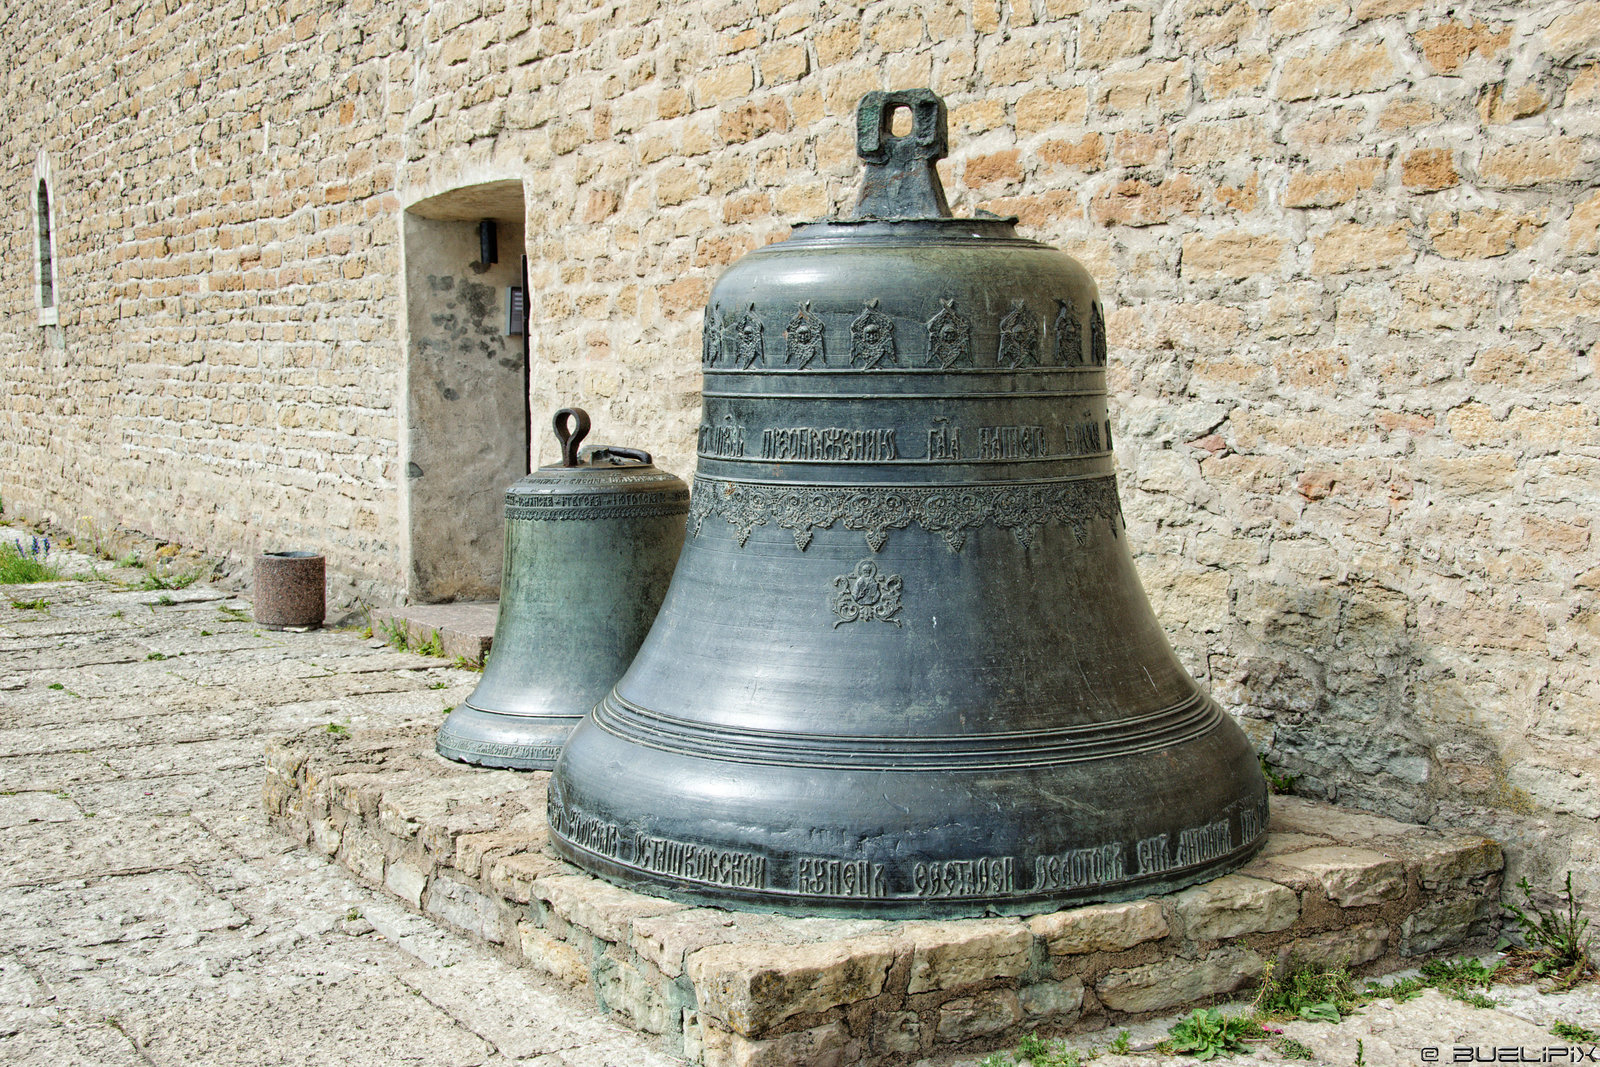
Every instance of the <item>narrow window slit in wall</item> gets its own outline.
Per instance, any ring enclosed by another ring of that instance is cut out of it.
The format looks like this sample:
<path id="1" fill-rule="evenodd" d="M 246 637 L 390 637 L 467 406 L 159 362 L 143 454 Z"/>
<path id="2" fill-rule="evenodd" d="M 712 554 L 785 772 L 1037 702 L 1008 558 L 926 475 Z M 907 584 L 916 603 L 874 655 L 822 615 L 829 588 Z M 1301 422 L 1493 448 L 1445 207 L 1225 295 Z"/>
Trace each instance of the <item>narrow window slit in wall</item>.
<path id="1" fill-rule="evenodd" d="M 38 238 L 38 276 L 37 293 L 41 325 L 47 325 L 56 323 L 57 288 L 56 279 L 54 241 L 49 185 L 46 177 L 40 177 L 36 185 L 35 210 L 36 231 Z"/>

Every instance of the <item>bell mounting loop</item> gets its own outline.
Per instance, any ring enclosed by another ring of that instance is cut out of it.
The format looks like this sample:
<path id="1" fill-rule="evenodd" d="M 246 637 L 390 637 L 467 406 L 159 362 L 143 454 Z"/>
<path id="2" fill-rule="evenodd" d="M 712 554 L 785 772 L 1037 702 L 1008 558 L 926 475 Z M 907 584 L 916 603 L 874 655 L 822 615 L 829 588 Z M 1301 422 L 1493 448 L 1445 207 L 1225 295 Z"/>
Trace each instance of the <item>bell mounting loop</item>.
<path id="1" fill-rule="evenodd" d="M 587 412 L 580 408 L 563 408 L 556 412 L 553 418 L 553 428 L 562 449 L 562 467 L 575 467 L 580 465 L 579 454 L 580 445 L 589 432 L 592 423 Z M 576 423 L 572 428 L 567 427 L 570 419 Z"/>
<path id="2" fill-rule="evenodd" d="M 929 89 L 869 92 L 861 101 L 857 115 L 857 151 L 866 165 L 860 193 L 853 215 L 855 219 L 919 219 L 952 217 L 935 164 L 948 153 L 947 111 L 943 100 Z M 904 107 L 912 113 L 911 133 L 899 137 L 891 131 L 895 113 Z"/>

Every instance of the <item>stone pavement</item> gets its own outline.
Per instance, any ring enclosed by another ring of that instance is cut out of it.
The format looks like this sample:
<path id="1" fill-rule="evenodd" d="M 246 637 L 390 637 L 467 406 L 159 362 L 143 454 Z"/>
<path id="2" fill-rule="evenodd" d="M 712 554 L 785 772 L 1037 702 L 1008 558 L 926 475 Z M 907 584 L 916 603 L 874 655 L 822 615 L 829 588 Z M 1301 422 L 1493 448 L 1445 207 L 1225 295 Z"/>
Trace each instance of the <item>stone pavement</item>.
<path id="1" fill-rule="evenodd" d="M 0 587 L 0 825 L 8 834 L 0 859 L 0 1064 L 391 1064 L 678 1067 L 658 1044 L 592 1009 L 587 999 L 421 917 L 269 828 L 260 797 L 265 740 L 318 727 L 351 730 L 438 721 L 479 677 L 434 659 L 393 652 L 348 632 L 261 632 L 248 619 L 249 604 L 211 587 L 140 591 L 109 580 Z M 1561 1044 L 1546 1034 L 1554 1018 L 1600 1029 L 1600 998 L 1590 989 L 1561 998 L 1495 990 L 1504 1011 L 1481 1011 L 1431 996 L 1399 1006 L 1378 1005 L 1338 1026 L 1292 1024 L 1319 1062 L 1349 1067 L 1362 1040 L 1365 1064 L 1414 1064 L 1423 1046 L 1490 1045 Z M 926 1067 L 973 1067 L 978 1055 L 920 1061 Z M 137 584 L 145 572 L 101 565 L 106 577 Z M 1139 1026 L 1134 1044 L 1165 1031 L 1166 1020 Z M 1100 1060 L 1109 1067 L 1156 1062 L 1146 1055 Z M 1083 1047 L 1103 1045 L 1111 1034 L 1084 1036 Z M 87 569 L 93 561 L 66 555 L 65 566 Z M 1252 1061 L 1290 1063 L 1267 1050 Z M 13 606 L 41 597 L 45 608 Z"/>
<path id="2" fill-rule="evenodd" d="M 70 582 L 0 587 L 0 852 L 0 1064 L 381 1064 L 670 1067 L 681 1062 L 662 1053 L 651 1040 L 608 1019 L 567 990 L 426 921 L 269 829 L 260 801 L 263 745 L 269 736 L 332 723 L 347 728 L 439 714 L 470 691 L 478 676 L 433 659 L 389 651 L 347 632 L 262 632 L 249 621 L 249 603 L 205 587 L 135 592 L 108 582 Z M 122 569 L 114 576 L 138 582 L 144 572 Z M 44 609 L 13 607 L 38 597 Z"/>

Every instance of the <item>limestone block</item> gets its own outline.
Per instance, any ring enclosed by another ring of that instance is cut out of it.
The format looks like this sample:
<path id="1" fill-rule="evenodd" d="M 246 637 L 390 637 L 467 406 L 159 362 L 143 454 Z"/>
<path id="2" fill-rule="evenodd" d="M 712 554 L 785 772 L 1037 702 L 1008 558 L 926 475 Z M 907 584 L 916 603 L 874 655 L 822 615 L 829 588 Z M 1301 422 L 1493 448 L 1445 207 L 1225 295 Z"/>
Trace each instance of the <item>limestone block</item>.
<path id="1" fill-rule="evenodd" d="M 571 943 L 558 939 L 536 924 L 528 921 L 521 921 L 516 925 L 521 953 L 527 964 L 569 985 L 578 986 L 586 985 L 590 979 L 590 969 L 587 956 Z"/>
<path id="2" fill-rule="evenodd" d="M 1076 1019 L 1082 1008 L 1084 986 L 1080 977 L 1072 976 L 1064 980 L 1032 983 L 1025 986 L 1020 990 L 1020 1003 L 1025 1014 L 1031 1018 L 1048 1018 L 1051 1025 L 1064 1025 Z"/>
<path id="3" fill-rule="evenodd" d="M 1135 1013 L 1169 1009 L 1237 989 L 1261 973 L 1265 965 L 1260 956 L 1247 949 L 1229 947 L 1217 949 L 1199 961 L 1173 958 L 1131 969 L 1111 972 L 1096 985 L 1095 991 L 1102 1004 L 1114 1010 Z"/>
<path id="4" fill-rule="evenodd" d="M 1393 267 L 1416 258 L 1408 239 L 1408 223 L 1397 222 L 1392 224 L 1368 226 L 1354 223 L 1336 225 L 1324 233 L 1314 237 L 1311 269 L 1314 274 L 1333 274 Z"/>
<path id="5" fill-rule="evenodd" d="M 1456 944 L 1466 939 L 1475 923 L 1486 916 L 1495 903 L 1481 897 L 1463 896 L 1430 902 L 1407 917 L 1401 924 L 1399 950 L 1403 956 L 1427 955 Z"/>
<path id="6" fill-rule="evenodd" d="M 1014 128 L 1019 136 L 1040 132 L 1056 125 L 1082 125 L 1086 117 L 1088 96 L 1086 89 L 1079 87 L 1062 90 L 1047 88 L 1032 89 L 1021 96 L 1015 106 Z M 982 130 L 995 129 L 998 124 L 991 119 L 982 124 Z"/>
<path id="7" fill-rule="evenodd" d="M 414 907 L 420 909 L 422 894 L 427 882 L 428 870 L 420 867 L 413 861 L 406 859 L 395 859 L 388 862 L 385 872 L 383 885 L 393 894 Z"/>
<path id="8" fill-rule="evenodd" d="M 1281 930 L 1293 924 L 1299 915 L 1299 901 L 1295 892 L 1283 886 L 1257 878 L 1232 874 L 1180 892 L 1173 899 L 1173 911 L 1182 920 L 1185 936 L 1191 940 L 1213 940 L 1237 937 L 1245 934 Z"/>
<path id="9" fill-rule="evenodd" d="M 1079 61 L 1082 66 L 1101 67 L 1122 58 L 1143 52 L 1149 47 L 1151 36 L 1151 18 L 1147 12 L 1135 9 L 1114 11 L 1097 25 L 1085 25 L 1080 38 Z"/>
<path id="10" fill-rule="evenodd" d="M 1343 965 L 1355 966 L 1380 958 L 1387 950 L 1391 942 L 1391 929 L 1382 925 L 1369 925 L 1295 941 L 1280 950 L 1280 962 L 1287 966 L 1292 960 L 1329 968 Z"/>
<path id="11" fill-rule="evenodd" d="M 1153 899 L 1121 903 L 1093 905 L 1030 918 L 1027 924 L 1033 935 L 1041 940 L 1047 952 L 1053 956 L 1099 952 L 1118 952 L 1144 942 L 1168 936 L 1169 928 L 1159 903 Z"/>
<path id="12" fill-rule="evenodd" d="M 909 1011 L 883 1012 L 874 1016 L 869 1046 L 874 1053 L 881 1055 L 906 1055 L 919 1051 L 921 1039 L 921 1022 L 918 1013 Z"/>
<path id="13" fill-rule="evenodd" d="M 912 994 L 953 988 L 1001 977 L 1016 977 L 1029 967 L 1033 935 L 1020 919 L 978 919 L 959 922 L 919 923 L 908 924 L 905 931 L 913 952 L 908 990 Z"/>
<path id="14" fill-rule="evenodd" d="M 1298 888 L 1319 888 L 1328 898 L 1344 908 L 1367 906 L 1398 898 L 1404 894 L 1406 883 L 1404 864 L 1400 860 L 1366 849 L 1337 845 L 1314 848 L 1273 858 L 1265 870 Z"/>
<path id="15" fill-rule="evenodd" d="M 1428 229 L 1434 251 L 1447 258 L 1460 260 L 1494 258 L 1523 248 L 1538 239 L 1545 221 L 1542 213 L 1523 215 L 1495 210 L 1470 212 L 1443 211 L 1429 214 Z"/>
<path id="16" fill-rule="evenodd" d="M 1018 992 L 1008 989 L 996 989 L 947 1002 L 940 1008 L 936 1028 L 937 1040 L 953 1043 L 1002 1032 L 1014 1026 L 1023 1017 Z"/>
<path id="17" fill-rule="evenodd" d="M 1241 279 L 1261 274 L 1276 274 L 1278 265 L 1286 246 L 1283 240 L 1273 235 L 1237 231 L 1210 237 L 1190 234 L 1184 238 L 1181 270 L 1184 276 L 1200 278 L 1221 277 Z"/>
<path id="18" fill-rule="evenodd" d="M 740 934 L 732 915 L 719 909 L 695 908 L 636 918 L 631 925 L 629 945 L 640 957 L 649 961 L 669 977 L 675 978 L 683 973 L 685 959 L 695 952 L 712 944 L 722 944 L 737 938 Z"/>
<path id="19" fill-rule="evenodd" d="M 1484 151 L 1479 164 L 1479 176 L 1486 184 L 1509 188 L 1523 188 L 1547 183 L 1567 181 L 1576 177 L 1583 162 L 1583 142 L 1581 138 L 1553 136 Z"/>
<path id="20" fill-rule="evenodd" d="M 1402 159 L 1401 176 L 1402 184 L 1409 189 L 1424 192 L 1440 190 L 1459 184 L 1459 175 L 1455 165 L 1453 150 L 1445 148 L 1424 148 L 1411 151 Z"/>
<path id="21" fill-rule="evenodd" d="M 1420 884 L 1426 890 L 1462 888 L 1468 884 L 1503 869 L 1504 857 L 1500 846 L 1489 839 L 1477 838 L 1464 841 L 1428 842 L 1415 862 Z"/>
<path id="22" fill-rule="evenodd" d="M 562 868 L 561 862 L 542 853 L 532 851 L 489 857 L 483 867 L 483 876 L 492 890 L 506 898 L 519 904 L 527 904 L 531 900 L 533 883 L 538 877 L 554 873 Z"/>
<path id="23" fill-rule="evenodd" d="M 1320 49 L 1286 59 L 1276 82 L 1275 95 L 1282 100 L 1295 101 L 1319 97 L 1334 97 L 1383 89 L 1394 83 L 1399 74 L 1382 43 L 1352 42 L 1331 50 Z"/>
<path id="24" fill-rule="evenodd" d="M 847 1067 L 860 1062 L 859 1044 L 852 1041 L 843 1022 L 836 1022 L 763 1040 L 754 1040 L 735 1034 L 730 1044 L 728 1064 L 732 1067 L 793 1067 L 799 1063 L 810 1067 Z"/>
<path id="25" fill-rule="evenodd" d="M 537 877 L 533 883 L 531 893 L 561 919 L 606 941 L 617 943 L 626 943 L 632 919 L 685 909 L 684 905 L 632 892 L 583 874 L 554 874 Z"/>
<path id="26" fill-rule="evenodd" d="M 681 1011 L 664 995 L 662 983 L 654 982 L 633 965 L 609 956 L 602 956 L 597 961 L 591 976 L 592 984 L 597 1000 L 607 1009 L 624 1015 L 635 1027 L 653 1033 L 674 1034 L 682 1024 Z"/>
<path id="27" fill-rule="evenodd" d="M 504 934 L 500 927 L 499 906 L 496 901 L 479 891 L 447 877 L 436 877 L 429 886 L 424 911 L 496 945 L 504 941 Z"/>
<path id="28" fill-rule="evenodd" d="M 769 943 L 716 944 L 689 955 L 686 970 L 697 992 L 701 1013 L 728 1024 L 737 1035 L 758 1036 L 794 1015 L 815 1013 L 880 995 L 899 946 L 894 939 L 880 935 L 827 943 L 786 946 Z"/>

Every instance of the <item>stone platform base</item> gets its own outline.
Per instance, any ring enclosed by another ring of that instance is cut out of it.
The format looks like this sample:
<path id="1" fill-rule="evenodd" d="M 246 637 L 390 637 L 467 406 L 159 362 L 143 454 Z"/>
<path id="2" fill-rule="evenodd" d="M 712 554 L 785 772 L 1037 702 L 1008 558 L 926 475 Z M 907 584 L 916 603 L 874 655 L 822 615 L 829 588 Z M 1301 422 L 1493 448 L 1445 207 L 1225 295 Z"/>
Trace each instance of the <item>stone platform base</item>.
<path id="1" fill-rule="evenodd" d="M 435 756 L 431 728 L 336 735 L 320 731 L 270 743 L 264 801 L 276 825 L 430 916 L 499 946 L 513 959 L 590 990 L 599 1005 L 656 1034 L 693 1062 L 741 1067 L 889 1063 L 961 1048 L 991 1049 L 1035 1028 L 1046 1033 L 1095 1029 L 1205 1001 L 1250 984 L 1271 960 L 1345 961 L 1368 974 L 1406 966 L 1411 957 L 1458 948 L 1487 934 L 1500 888 L 1501 850 L 1488 839 L 1421 828 L 1289 797 L 1273 798 L 1270 843 L 1245 870 L 1169 896 L 1014 918 L 923 921 L 800 919 L 690 906 L 622 890 L 578 871 L 548 850 L 544 815 L 546 774 L 466 768 Z"/>

